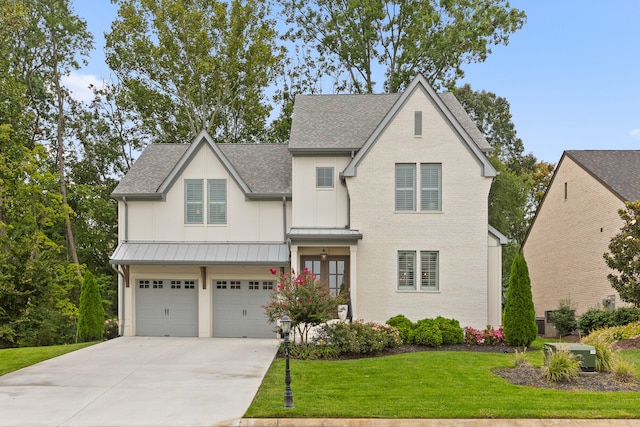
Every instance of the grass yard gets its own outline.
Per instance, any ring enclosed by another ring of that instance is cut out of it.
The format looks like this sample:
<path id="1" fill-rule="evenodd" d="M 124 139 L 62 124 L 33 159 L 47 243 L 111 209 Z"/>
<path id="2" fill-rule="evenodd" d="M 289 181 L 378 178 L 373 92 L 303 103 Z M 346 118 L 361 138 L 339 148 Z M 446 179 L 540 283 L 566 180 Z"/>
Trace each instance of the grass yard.
<path id="1" fill-rule="evenodd" d="M 54 346 L 32 347 L 20 348 L 0 349 L 0 376 L 16 370 L 77 350 L 95 344 L 95 342 L 86 343 L 63 345 Z"/>
<path id="2" fill-rule="evenodd" d="M 284 377 L 285 365 L 283 359 L 276 359 L 270 368 L 252 404 L 244 416 L 248 418 L 283 417 L 407 418 L 635 418 L 640 412 L 640 393 L 628 392 L 598 392 L 562 391 L 513 385 L 491 372 L 494 368 L 513 367 L 514 354 L 430 351 L 374 358 L 338 361 L 304 361 L 294 360 L 290 361 L 294 409 L 283 409 Z M 640 349 L 621 352 L 625 358 L 640 367 Z M 542 351 L 529 352 L 529 359 L 535 366 L 541 366 L 543 359 Z"/>

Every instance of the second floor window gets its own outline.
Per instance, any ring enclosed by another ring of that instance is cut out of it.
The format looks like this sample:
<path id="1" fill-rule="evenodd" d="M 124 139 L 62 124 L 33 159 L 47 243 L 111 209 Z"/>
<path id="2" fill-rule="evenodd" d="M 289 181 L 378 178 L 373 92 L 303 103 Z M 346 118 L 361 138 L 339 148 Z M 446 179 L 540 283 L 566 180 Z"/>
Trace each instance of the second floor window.
<path id="1" fill-rule="evenodd" d="M 421 163 L 418 169 L 416 164 L 395 164 L 395 211 L 416 211 L 418 204 L 421 211 L 442 211 L 442 164 Z M 416 191 L 417 182 L 419 182 L 419 192 Z M 419 196 L 419 203 L 416 205 L 416 200 Z M 419 179 L 415 174 L 419 171 Z"/>
<path id="2" fill-rule="evenodd" d="M 204 183 L 204 179 L 184 179 L 184 220 L 185 224 L 203 224 L 205 216 Z M 227 220 L 227 200 L 226 179 L 207 179 L 207 216 L 207 224 L 226 224 Z"/>
<path id="3" fill-rule="evenodd" d="M 334 185 L 333 182 L 334 167 L 316 167 L 316 188 L 333 188 Z"/>
<path id="4" fill-rule="evenodd" d="M 208 191 L 208 224 L 226 224 L 227 216 L 227 206 L 226 183 L 226 179 L 207 179 Z"/>

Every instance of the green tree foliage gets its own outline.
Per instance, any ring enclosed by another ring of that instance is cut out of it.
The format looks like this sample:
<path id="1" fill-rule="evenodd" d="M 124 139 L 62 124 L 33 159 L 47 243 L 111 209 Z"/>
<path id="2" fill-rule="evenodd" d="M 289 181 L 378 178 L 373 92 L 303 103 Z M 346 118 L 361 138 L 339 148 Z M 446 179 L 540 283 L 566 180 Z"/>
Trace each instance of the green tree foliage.
<path id="1" fill-rule="evenodd" d="M 550 313 L 550 318 L 551 322 L 555 327 L 561 337 L 568 335 L 577 328 L 577 321 L 575 315 L 575 307 L 569 298 L 560 301 L 558 307 Z"/>
<path id="2" fill-rule="evenodd" d="M 271 292 L 269 302 L 265 307 L 266 315 L 270 322 L 274 322 L 286 315 L 292 320 L 292 326 L 297 329 L 302 340 L 306 343 L 310 329 L 333 318 L 337 317 L 337 305 L 346 303 L 348 297 L 344 292 L 335 297 L 330 294 L 327 284 L 319 281 L 306 267 L 300 274 L 278 274 L 278 287 Z M 274 275 L 277 270 L 271 270 Z"/>
<path id="3" fill-rule="evenodd" d="M 503 324 L 505 337 L 508 344 L 514 346 L 529 346 L 533 340 L 537 337 L 537 326 L 535 320 L 535 312 L 532 297 L 531 286 L 527 264 L 522 254 L 518 253 L 513 260 L 507 293 L 507 297 L 503 317 Z"/>
<path id="4" fill-rule="evenodd" d="M 337 89 L 369 94 L 374 91 L 376 69 L 384 69 L 384 87 L 387 92 L 398 92 L 408 85 L 417 72 L 421 72 L 433 86 L 453 87 L 456 80 L 464 76 L 463 64 L 484 61 L 491 52 L 492 45 L 508 44 L 509 36 L 524 25 L 526 17 L 524 12 L 511 7 L 508 2 L 501 0 L 468 0 L 426 1 L 398 0 L 388 1 L 374 0 L 314 0 L 310 1 L 280 0 L 288 23 L 293 25 L 289 35 L 300 43 L 313 46 L 318 53 L 327 72 L 334 72 Z"/>
<path id="5" fill-rule="evenodd" d="M 612 238 L 609 245 L 609 252 L 604 254 L 605 261 L 608 267 L 616 271 L 607 276 L 612 286 L 619 294 L 622 300 L 634 304 L 635 307 L 640 308 L 640 200 L 631 202 L 627 202 L 624 209 L 618 211 L 620 217 L 624 223 L 619 233 Z"/>
<path id="6" fill-rule="evenodd" d="M 489 196 L 489 223 L 508 237 L 510 241 L 503 248 L 503 277 L 504 283 L 508 282 L 512 262 L 526 235 L 530 222 L 551 178 L 554 165 L 543 161 L 539 161 L 531 153 L 525 154 L 523 141 L 518 137 L 511 115 L 509 102 L 504 98 L 487 91 L 474 91 L 469 84 L 455 89 L 455 94 L 480 131 L 494 149 L 489 159 L 500 174 L 494 179 Z"/>
<path id="7" fill-rule="evenodd" d="M 84 276 L 80 301 L 78 321 L 78 336 L 81 341 L 94 341 L 102 339 L 104 332 L 105 315 L 100 291 L 93 275 L 90 271 L 86 271 Z"/>
<path id="8" fill-rule="evenodd" d="M 257 0 L 208 1 L 184 0 L 118 0 L 118 15 L 106 37 L 106 61 L 118 78 L 130 107 L 140 119 L 145 131 L 157 142 L 190 142 L 203 128 L 221 142 L 245 142 L 259 139 L 264 133 L 270 108 L 265 99 L 265 89 L 272 83 L 282 67 L 283 53 L 277 46 L 273 20 L 268 19 L 268 6 Z"/>

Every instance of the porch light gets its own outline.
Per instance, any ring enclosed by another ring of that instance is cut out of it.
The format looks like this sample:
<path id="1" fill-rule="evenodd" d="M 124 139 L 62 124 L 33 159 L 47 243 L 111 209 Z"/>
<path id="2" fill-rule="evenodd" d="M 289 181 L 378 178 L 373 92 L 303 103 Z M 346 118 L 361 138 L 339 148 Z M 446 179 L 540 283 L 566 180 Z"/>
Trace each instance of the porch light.
<path id="1" fill-rule="evenodd" d="M 327 253 L 325 249 L 323 248 L 321 253 L 320 256 L 322 261 L 326 261 L 327 259 L 328 254 Z"/>
<path id="2" fill-rule="evenodd" d="M 285 386 L 286 384 L 284 395 L 284 408 L 293 408 L 293 398 L 292 391 L 290 385 L 291 380 L 290 379 L 289 356 L 289 347 L 290 343 L 289 340 L 289 336 L 291 328 L 292 320 L 285 314 L 280 321 L 282 334 L 284 335 L 285 353 L 286 362 L 285 373 Z"/>

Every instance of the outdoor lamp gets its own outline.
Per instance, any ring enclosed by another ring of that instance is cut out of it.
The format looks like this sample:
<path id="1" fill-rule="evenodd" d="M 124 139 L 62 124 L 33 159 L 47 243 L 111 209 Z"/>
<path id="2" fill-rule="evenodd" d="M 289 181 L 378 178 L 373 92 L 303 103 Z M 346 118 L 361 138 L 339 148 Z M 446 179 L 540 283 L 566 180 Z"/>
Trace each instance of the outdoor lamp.
<path id="1" fill-rule="evenodd" d="M 291 380 L 290 379 L 289 356 L 289 336 L 291 328 L 292 320 L 285 314 L 280 321 L 282 334 L 284 335 L 285 353 L 286 362 L 285 375 L 285 386 L 286 384 L 284 395 L 284 408 L 293 408 L 293 397 L 290 385 Z"/>
<path id="2" fill-rule="evenodd" d="M 323 247 L 321 254 L 320 253 L 321 259 L 322 261 L 326 261 L 327 259 L 328 254 L 327 253 L 325 249 Z"/>

